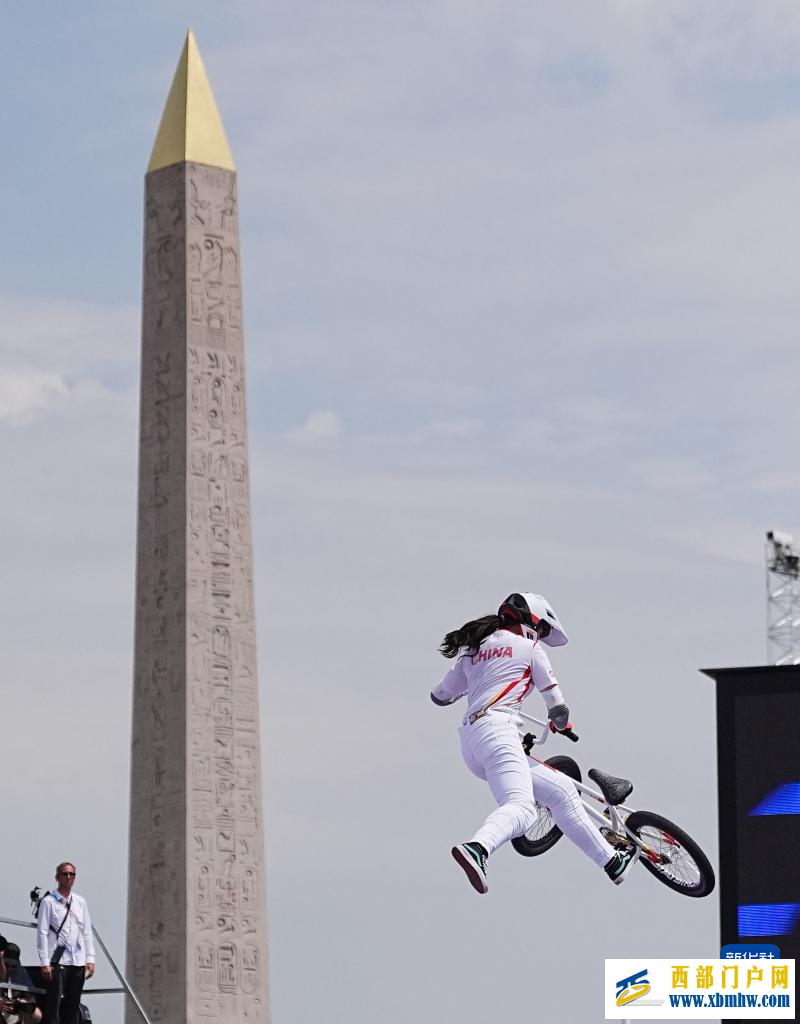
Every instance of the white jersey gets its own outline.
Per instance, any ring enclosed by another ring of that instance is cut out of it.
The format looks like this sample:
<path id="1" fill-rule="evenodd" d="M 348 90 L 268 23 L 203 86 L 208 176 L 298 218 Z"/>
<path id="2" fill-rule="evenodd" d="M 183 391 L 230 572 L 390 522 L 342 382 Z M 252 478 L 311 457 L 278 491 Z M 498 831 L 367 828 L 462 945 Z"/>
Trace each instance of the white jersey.
<path id="1" fill-rule="evenodd" d="M 450 700 L 466 694 L 468 705 L 464 719 L 474 712 L 491 708 L 513 710 L 521 703 L 534 687 L 541 691 L 558 684 L 547 654 L 538 643 L 501 628 L 497 630 L 483 641 L 475 654 L 460 654 L 455 665 L 444 676 L 432 692 L 440 700 Z"/>

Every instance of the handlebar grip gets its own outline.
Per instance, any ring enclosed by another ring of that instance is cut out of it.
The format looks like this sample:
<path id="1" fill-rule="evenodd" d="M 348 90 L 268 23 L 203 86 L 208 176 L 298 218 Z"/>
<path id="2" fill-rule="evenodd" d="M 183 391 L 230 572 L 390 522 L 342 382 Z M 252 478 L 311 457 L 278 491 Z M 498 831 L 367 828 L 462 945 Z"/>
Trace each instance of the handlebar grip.
<path id="1" fill-rule="evenodd" d="M 568 723 L 564 729 L 558 729 L 551 720 L 549 723 L 549 728 L 552 733 L 558 734 L 566 737 L 576 743 L 579 739 L 578 735 L 573 732 L 572 724 Z"/>

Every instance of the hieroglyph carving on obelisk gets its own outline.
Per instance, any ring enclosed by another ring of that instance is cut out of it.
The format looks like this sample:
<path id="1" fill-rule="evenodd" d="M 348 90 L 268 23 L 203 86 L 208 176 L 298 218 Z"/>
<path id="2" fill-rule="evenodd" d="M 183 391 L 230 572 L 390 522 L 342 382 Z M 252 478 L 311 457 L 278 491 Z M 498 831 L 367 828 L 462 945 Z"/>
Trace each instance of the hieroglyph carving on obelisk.
<path id="1" fill-rule="evenodd" d="M 270 1021 L 258 706 L 236 176 L 227 141 L 193 36 L 189 32 L 166 105 L 146 177 L 136 609 L 127 957 L 129 979 L 154 1024 L 266 1024 Z"/>

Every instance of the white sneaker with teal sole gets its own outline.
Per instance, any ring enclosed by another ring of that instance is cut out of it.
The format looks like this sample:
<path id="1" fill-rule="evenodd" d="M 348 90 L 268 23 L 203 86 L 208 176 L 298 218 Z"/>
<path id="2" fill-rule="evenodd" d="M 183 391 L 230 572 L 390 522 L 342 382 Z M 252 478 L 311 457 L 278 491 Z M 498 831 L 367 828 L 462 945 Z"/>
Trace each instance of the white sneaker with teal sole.
<path id="1" fill-rule="evenodd" d="M 628 873 L 637 860 L 636 853 L 636 849 L 631 843 L 627 849 L 617 851 L 608 863 L 603 867 L 606 873 L 616 886 L 620 884 L 625 880 Z"/>
<path id="2" fill-rule="evenodd" d="M 488 890 L 486 878 L 486 866 L 487 856 L 482 847 L 475 843 L 468 842 L 452 847 L 452 855 L 456 861 L 463 869 L 473 887 L 481 894 L 485 894 Z"/>

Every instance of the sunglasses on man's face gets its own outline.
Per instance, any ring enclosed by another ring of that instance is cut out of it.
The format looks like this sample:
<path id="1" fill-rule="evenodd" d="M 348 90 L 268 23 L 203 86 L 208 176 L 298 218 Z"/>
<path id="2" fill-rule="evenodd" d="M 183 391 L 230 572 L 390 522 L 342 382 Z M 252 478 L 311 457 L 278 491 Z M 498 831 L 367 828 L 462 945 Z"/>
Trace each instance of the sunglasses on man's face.
<path id="1" fill-rule="evenodd" d="M 68 877 L 74 877 L 76 876 L 76 872 L 69 872 L 63 871 L 59 873 L 61 876 Z"/>

